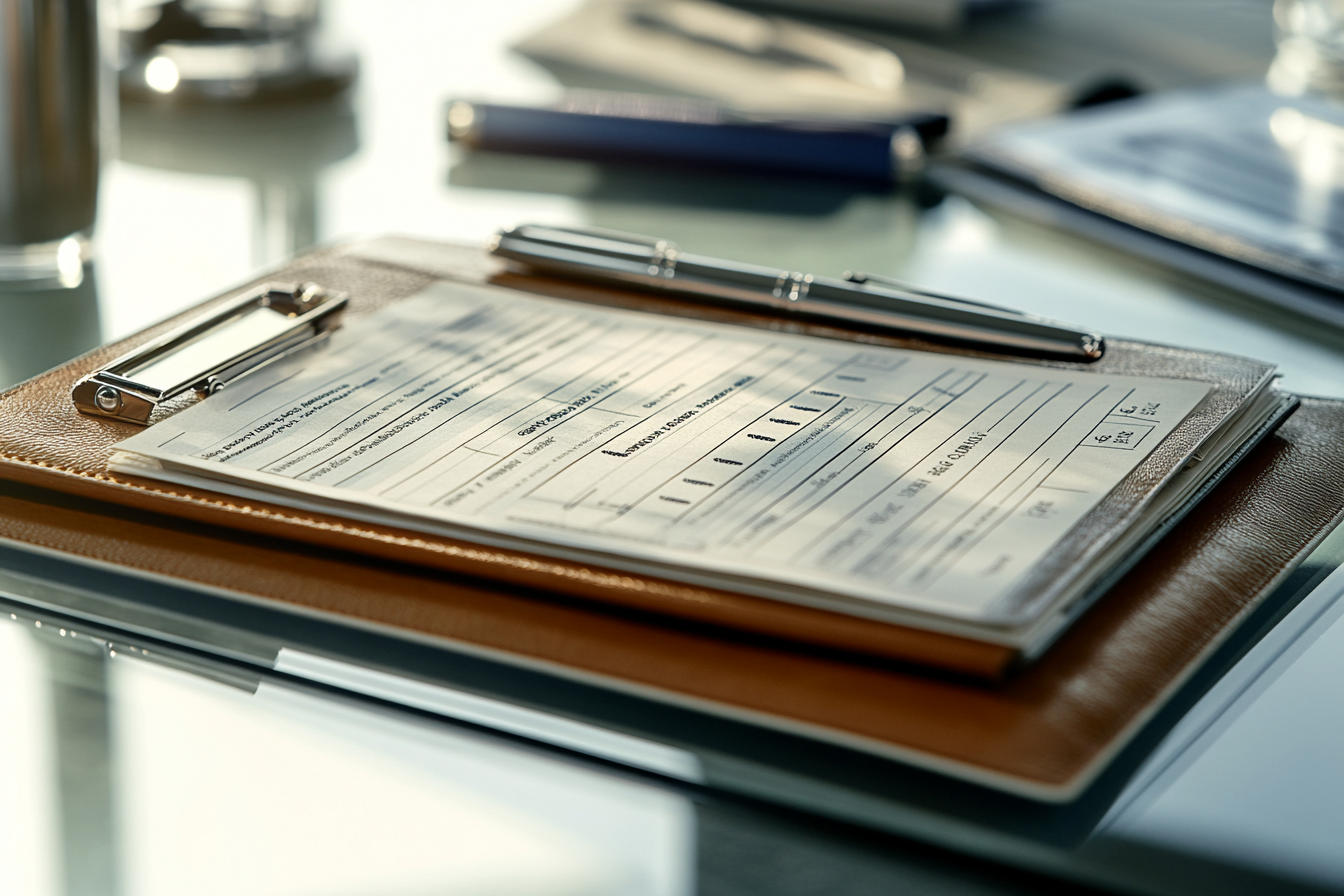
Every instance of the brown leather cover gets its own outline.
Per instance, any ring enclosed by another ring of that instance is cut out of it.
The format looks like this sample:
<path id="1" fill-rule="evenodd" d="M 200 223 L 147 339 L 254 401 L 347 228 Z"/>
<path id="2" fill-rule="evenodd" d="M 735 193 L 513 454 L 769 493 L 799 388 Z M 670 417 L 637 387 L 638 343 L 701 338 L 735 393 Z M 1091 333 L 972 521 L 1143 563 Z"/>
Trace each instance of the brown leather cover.
<path id="1" fill-rule="evenodd" d="M 113 445 L 136 430 L 133 425 L 79 414 L 70 402 L 69 387 L 80 376 L 178 323 L 171 321 L 102 348 L 0 395 L 0 477 L 188 518 L 531 587 L 842 649 L 936 666 L 986 678 L 1001 676 L 1015 657 L 1012 648 L 655 578 L 630 575 L 584 564 L 480 546 L 448 538 L 347 520 L 109 472 L 105 464 Z M 500 284 L 567 298 L 934 351 L 950 350 L 914 340 L 838 331 L 562 281 L 523 276 L 503 270 L 497 262 L 477 249 L 400 241 L 399 246 L 412 249 L 420 269 L 369 261 L 356 250 L 327 250 L 301 258 L 274 278 L 314 281 L 353 293 L 349 317 L 355 320 L 419 290 L 437 277 Z M 1092 367 L 1108 372 L 1197 378 L 1217 384 L 1213 395 L 1122 485 L 1122 489 L 1149 489 L 1172 464 L 1162 453 L 1187 450 L 1207 418 L 1235 405 L 1268 370 L 1264 365 L 1222 355 L 1111 340 L 1106 357 Z M 1063 564 L 1115 520 L 1098 519 L 1094 529 L 1076 530 L 1055 554 Z M 1038 573 L 1046 581 L 1058 573 L 1046 563 Z"/>
<path id="2" fill-rule="evenodd" d="M 1339 518 L 1344 490 L 1344 403 L 1309 399 L 1195 509 L 1178 531 L 1149 554 L 1038 663 L 1000 684 L 935 677 L 831 653 L 795 650 L 785 642 L 733 639 L 600 611 L 600 605 L 557 601 L 517 588 L 466 583 L 458 577 L 204 525 L 182 526 L 169 517 L 104 505 L 97 509 L 42 490 L 18 491 L 0 484 L 0 537 L 83 557 L 256 596 L 288 606 L 415 632 L 611 687 L 868 750 L 1038 798 L 1061 799 L 1078 792 L 1122 743 L 1237 625 Z"/>
<path id="3" fill-rule="evenodd" d="M 1344 403 L 1310 399 L 1246 459 L 1036 664 L 998 683 L 929 675 L 865 658 L 854 650 L 921 659 L 986 675 L 1000 670 L 1009 657 L 988 653 L 984 645 L 782 604 L 275 507 L 105 472 L 109 447 L 128 433 L 127 425 L 77 414 L 68 394 L 73 379 L 174 324 L 169 322 L 20 385 L 0 398 L 0 477 L 112 502 L 98 507 L 47 492 L 0 487 L 0 537 L 350 619 L 407 630 L 617 688 L 856 747 L 1028 795 L 1058 799 L 1077 792 L 1127 738 L 1339 520 L 1344 498 Z M 315 280 L 362 295 L 355 317 L 417 291 L 437 275 L 509 283 L 557 294 L 683 313 L 686 306 L 503 274 L 477 250 L 438 248 L 443 270 L 415 272 L 329 251 L 303 259 L 281 276 Z M 1105 362 L 1128 372 L 1201 369 L 1224 380 L 1255 375 L 1233 359 L 1123 345 Z M 722 637 L 723 629 L 662 625 L 655 616 L 607 613 L 603 601 L 849 649 L 851 653 L 799 649 L 796 640 Z M 701 316 L 741 320 L 740 316 L 705 309 Z M 181 526 L 172 517 L 188 517 L 206 525 Z M 581 596 L 585 601 L 555 599 L 554 591 Z M 858 337 L 885 344 L 919 345 L 898 340 Z"/>

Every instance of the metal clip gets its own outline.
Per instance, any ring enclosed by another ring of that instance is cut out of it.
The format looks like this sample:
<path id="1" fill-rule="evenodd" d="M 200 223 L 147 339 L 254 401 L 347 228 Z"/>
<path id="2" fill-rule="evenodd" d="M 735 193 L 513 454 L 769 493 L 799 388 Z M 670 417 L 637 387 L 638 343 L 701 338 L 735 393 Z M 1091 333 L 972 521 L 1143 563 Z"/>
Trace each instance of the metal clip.
<path id="1" fill-rule="evenodd" d="M 338 325 L 337 313 L 346 306 L 349 296 L 312 284 L 271 283 L 256 291 L 244 295 L 148 343 L 79 380 L 72 389 L 73 404 L 83 413 L 147 425 L 156 409 L 169 400 L 192 390 L 207 395 L 220 390 L 230 381 L 331 330 Z"/>
<path id="2" fill-rule="evenodd" d="M 924 290 L 897 279 L 865 272 L 845 271 L 841 279 L 865 288 L 877 287 L 911 295 L 942 300 L 1019 316 L 1025 316 L 1022 312 L 1001 306 Z"/>

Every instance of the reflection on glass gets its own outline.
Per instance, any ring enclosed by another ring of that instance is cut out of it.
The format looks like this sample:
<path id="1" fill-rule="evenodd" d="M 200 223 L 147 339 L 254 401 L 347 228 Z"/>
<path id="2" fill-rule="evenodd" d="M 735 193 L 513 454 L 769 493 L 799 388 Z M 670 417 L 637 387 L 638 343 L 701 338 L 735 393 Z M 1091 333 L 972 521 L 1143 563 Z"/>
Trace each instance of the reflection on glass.
<path id="1" fill-rule="evenodd" d="M 1344 737 L 1344 694 L 1337 685 L 1344 672 L 1344 571 L 1336 570 L 1282 620 L 1189 712 L 1137 776 L 1100 828 L 1107 838 L 1204 856 L 1242 869 L 1259 870 L 1336 891 L 1344 886 L 1344 853 L 1339 848 L 1339 834 L 1344 828 L 1344 805 L 1339 798 L 1339 744 Z"/>
<path id="2" fill-rule="evenodd" d="M 0 893 L 160 896 L 355 894 L 495 893 L 573 896 L 676 896 L 693 890 L 694 816 L 690 802 L 674 794 L 437 724 L 294 690 L 238 668 L 187 674 L 184 658 L 103 642 L 7 613 L 0 620 L 0 762 L 6 770 L 0 821 Z"/>
<path id="3" fill-rule="evenodd" d="M 0 328 L 0 388 L 6 388 L 92 349 L 102 343 L 96 283 L 92 266 L 86 267 L 81 263 L 77 245 L 69 267 L 69 286 L 54 279 L 24 283 L 0 283 L 0 318 L 5 322 Z"/>
<path id="4" fill-rule="evenodd" d="M 50 693 L 38 646 L 25 629 L 6 613 L 0 619 L 0 892 L 44 896 L 59 892 L 55 777 L 52 760 L 53 735 L 50 720 Z"/>
<path id="5" fill-rule="evenodd" d="M 646 169 L 573 160 L 488 152 L 456 153 L 447 177 L 451 188 L 497 196 L 503 191 L 570 196 L 582 202 L 583 223 L 629 233 L 653 233 L 678 243 L 683 249 L 733 260 L 838 276 L 845 268 L 895 276 L 916 248 L 918 207 L 908 194 L 869 192 L 848 184 L 817 181 L 786 182 L 776 177 L 694 172 L 663 172 L 653 177 Z M 841 241 L 846 247 L 842 262 L 837 261 L 832 246 Z M 813 237 L 824 229 L 825 242 Z"/>
<path id="6" fill-rule="evenodd" d="M 79 637 L 65 629 L 36 622 L 30 632 L 44 661 L 50 697 L 49 709 L 52 728 L 60 872 L 65 896 L 116 896 L 121 892 L 115 826 L 109 695 L 107 686 L 108 656 L 103 643 L 87 637 Z"/>
<path id="7" fill-rule="evenodd" d="M 357 151 L 358 143 L 354 113 L 346 97 L 315 103 L 237 108 L 207 106 L 186 108 L 128 105 L 122 108 L 120 157 L 127 162 L 172 171 L 247 179 L 254 193 L 253 262 L 258 267 L 274 263 L 316 243 L 319 238 L 318 182 L 322 171 Z M 208 227 L 209 222 L 197 222 L 193 226 Z"/>

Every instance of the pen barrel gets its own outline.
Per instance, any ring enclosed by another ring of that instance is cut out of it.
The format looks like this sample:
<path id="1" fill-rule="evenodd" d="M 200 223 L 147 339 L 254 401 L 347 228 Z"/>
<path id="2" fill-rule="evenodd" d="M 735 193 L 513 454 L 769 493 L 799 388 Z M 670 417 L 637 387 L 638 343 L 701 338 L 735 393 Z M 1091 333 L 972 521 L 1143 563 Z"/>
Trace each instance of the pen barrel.
<path id="1" fill-rule="evenodd" d="M 1102 354 L 1102 337 L 1051 320 L 981 306 L 970 310 L 962 303 L 930 296 L 905 296 L 894 290 L 863 290 L 845 282 L 791 272 L 738 264 L 730 266 L 684 254 L 677 261 L 675 279 L 641 276 L 648 285 L 758 309 L 873 329 L 905 331 L 912 334 L 1036 355 L 1046 355 L 1090 361 Z"/>
<path id="2" fill-rule="evenodd" d="M 901 169 L 917 160 L 909 144 L 918 140 L 907 125 L 865 128 L 831 129 L 781 125 L 664 120 L 490 104 L 472 103 L 468 112 L 450 109 L 450 139 L 484 150 L 563 157 L 604 162 L 654 164 L 692 168 L 758 172 L 844 179 L 889 185 L 899 178 Z M 468 123 L 453 128 L 453 115 Z"/>
<path id="3" fill-rule="evenodd" d="M 499 232 L 491 247 L 494 254 L 532 267 L 586 279 L 620 282 L 660 291 L 692 295 L 704 301 L 738 306 L 761 313 L 797 315 L 831 323 L 896 332 L 975 345 L 992 350 L 1051 356 L 1078 361 L 1094 361 L 1104 354 L 1104 338 L 1068 324 L 957 299 L 888 287 L 864 287 L 854 282 L 682 253 L 673 243 L 649 237 L 588 228 L 577 229 L 522 225 Z"/>
<path id="4" fill-rule="evenodd" d="M 1080 361 L 1094 361 L 1103 354 L 1104 341 L 1099 335 L 1080 331 L 1068 325 L 1030 316 L 984 310 L 969 314 L 963 309 L 944 306 L 931 301 L 911 302 L 883 297 L 883 303 L 857 305 L 849 295 L 843 302 L 812 298 L 795 303 L 797 313 L 842 320 L 862 327 L 904 330 L 918 335 L 1033 355 L 1044 355 Z"/>

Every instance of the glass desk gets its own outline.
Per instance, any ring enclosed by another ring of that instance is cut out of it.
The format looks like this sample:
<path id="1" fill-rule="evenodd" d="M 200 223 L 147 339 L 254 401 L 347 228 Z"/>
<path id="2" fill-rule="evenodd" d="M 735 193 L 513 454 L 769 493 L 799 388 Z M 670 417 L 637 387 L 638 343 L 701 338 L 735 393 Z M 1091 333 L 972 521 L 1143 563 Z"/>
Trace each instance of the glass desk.
<path id="1" fill-rule="evenodd" d="M 0 544 L 0 892 L 28 895 L 239 892 L 287 894 L 1040 892 L 1056 877 L 1077 887 L 1130 892 L 1307 892 L 1344 890 L 1344 737 L 1343 535 L 1336 534 L 1080 801 L 1045 807 L 684 710 L 677 710 L 423 644 Z M 461 155 L 443 140 L 443 101 L 452 95 L 536 101 L 560 89 L 551 75 L 505 49 L 568 5 L 542 0 L 499 8 L 429 3 L 328 3 L 324 27 L 361 57 L 361 75 L 350 96 L 320 106 L 231 112 L 123 108 L 119 154 L 105 166 L 95 265 L 77 289 L 0 293 L 0 381 L 10 384 L 193 304 L 310 244 L 390 232 L 479 243 L 498 227 L 525 221 L 597 225 L 669 237 L 687 250 L 829 275 L 860 269 L 1090 325 L 1101 332 L 1251 355 L 1280 364 L 1288 390 L 1344 397 L 1344 334 L 1079 239 L 950 197 L 866 193 L 766 180 L 661 174 L 550 160 Z M 1269 34 L 1268 4 L 1229 3 L 1228 7 Z"/>

